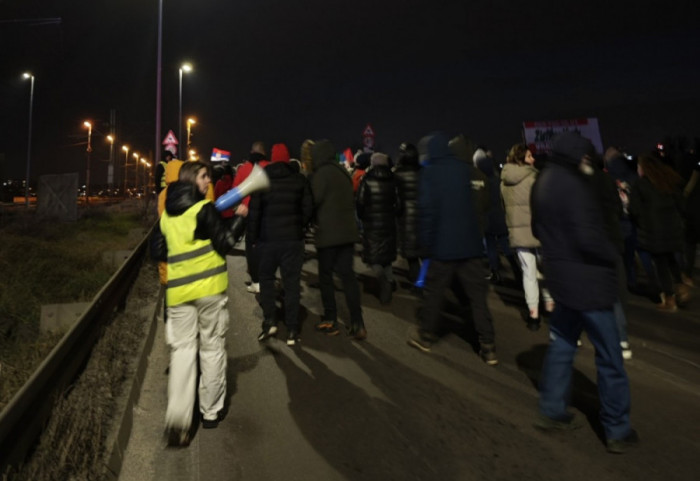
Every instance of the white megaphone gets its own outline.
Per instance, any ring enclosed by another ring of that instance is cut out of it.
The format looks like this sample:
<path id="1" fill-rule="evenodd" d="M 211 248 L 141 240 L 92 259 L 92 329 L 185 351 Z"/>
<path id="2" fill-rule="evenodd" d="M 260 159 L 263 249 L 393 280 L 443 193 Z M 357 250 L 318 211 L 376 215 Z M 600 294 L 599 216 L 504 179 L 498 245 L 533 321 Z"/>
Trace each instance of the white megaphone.
<path id="1" fill-rule="evenodd" d="M 242 201 L 246 197 L 255 192 L 269 188 L 270 183 L 268 177 L 263 168 L 256 163 L 248 176 L 239 186 L 235 187 L 224 194 L 216 200 L 215 204 L 216 210 L 223 211 L 229 209 Z"/>

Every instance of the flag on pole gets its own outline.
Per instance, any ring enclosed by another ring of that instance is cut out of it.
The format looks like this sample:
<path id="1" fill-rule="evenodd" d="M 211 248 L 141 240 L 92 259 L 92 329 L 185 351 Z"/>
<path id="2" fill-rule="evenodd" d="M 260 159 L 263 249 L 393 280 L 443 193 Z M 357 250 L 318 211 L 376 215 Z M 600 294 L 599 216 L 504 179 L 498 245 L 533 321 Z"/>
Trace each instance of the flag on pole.
<path id="1" fill-rule="evenodd" d="M 215 162 L 228 161 L 230 160 L 230 151 L 220 150 L 222 149 L 213 148 L 211 157 L 211 161 Z"/>

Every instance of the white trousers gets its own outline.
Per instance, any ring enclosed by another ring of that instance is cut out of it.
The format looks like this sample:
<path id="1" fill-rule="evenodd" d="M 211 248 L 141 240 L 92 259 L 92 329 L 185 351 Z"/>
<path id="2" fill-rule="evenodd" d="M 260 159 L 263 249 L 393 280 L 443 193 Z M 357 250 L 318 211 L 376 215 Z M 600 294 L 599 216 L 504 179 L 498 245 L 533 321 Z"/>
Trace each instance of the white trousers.
<path id="1" fill-rule="evenodd" d="M 168 388 L 168 402 L 165 421 L 166 427 L 188 429 L 192 423 L 195 395 L 195 385 L 197 377 L 197 356 L 199 352 L 199 365 L 201 373 L 199 384 L 199 409 L 204 418 L 212 420 L 217 418 L 217 413 L 223 409 L 226 390 L 227 353 L 225 347 L 225 337 L 229 322 L 229 315 L 227 307 L 228 297 L 223 294 L 201 298 L 190 302 L 167 308 L 166 339 L 171 348 Z"/>
<path id="2" fill-rule="evenodd" d="M 523 287 L 526 304 L 530 310 L 538 310 L 540 289 L 539 282 L 543 277 L 538 268 L 538 265 L 541 264 L 541 256 L 538 249 L 530 248 L 516 248 L 517 256 L 522 270 L 523 278 Z M 551 302 L 552 298 L 548 290 L 542 287 L 542 296 L 545 302 Z"/>

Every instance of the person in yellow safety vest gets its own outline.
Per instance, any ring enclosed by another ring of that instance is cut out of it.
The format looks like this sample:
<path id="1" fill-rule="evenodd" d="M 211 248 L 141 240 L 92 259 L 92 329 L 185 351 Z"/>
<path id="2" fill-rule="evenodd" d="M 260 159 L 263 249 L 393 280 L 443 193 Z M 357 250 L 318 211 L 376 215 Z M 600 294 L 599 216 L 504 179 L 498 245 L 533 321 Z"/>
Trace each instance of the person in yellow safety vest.
<path id="1" fill-rule="evenodd" d="M 216 428 L 223 412 L 226 389 L 226 373 L 227 355 L 225 347 L 225 337 L 229 322 L 227 288 L 226 256 L 233 248 L 235 241 L 233 234 L 227 229 L 213 203 L 204 197 L 211 182 L 207 164 L 195 161 L 182 163 L 178 180 L 169 185 L 165 209 L 155 229 L 152 254 L 159 261 L 167 261 L 166 305 L 167 309 L 166 340 L 171 349 L 168 389 L 168 401 L 165 423 L 169 446 L 187 446 L 190 440 L 197 374 L 197 357 L 201 371 L 198 396 L 203 428 Z"/>
<path id="2" fill-rule="evenodd" d="M 159 195 L 165 188 L 167 184 L 166 174 L 167 166 L 171 161 L 175 159 L 175 155 L 171 152 L 167 150 L 163 151 L 161 160 L 156 168 L 155 176 L 156 182 L 155 181 L 156 193 Z"/>
<path id="3" fill-rule="evenodd" d="M 158 194 L 158 216 L 160 218 L 165 210 L 166 200 L 168 190 L 167 186 L 178 180 L 180 169 L 184 162 L 184 161 L 177 159 L 172 159 L 166 165 L 164 174 L 166 185 L 164 189 Z M 159 262 L 159 276 L 161 285 L 166 285 L 167 281 L 167 262 Z M 215 201 L 213 188 L 210 182 L 205 198 L 212 201 Z"/>

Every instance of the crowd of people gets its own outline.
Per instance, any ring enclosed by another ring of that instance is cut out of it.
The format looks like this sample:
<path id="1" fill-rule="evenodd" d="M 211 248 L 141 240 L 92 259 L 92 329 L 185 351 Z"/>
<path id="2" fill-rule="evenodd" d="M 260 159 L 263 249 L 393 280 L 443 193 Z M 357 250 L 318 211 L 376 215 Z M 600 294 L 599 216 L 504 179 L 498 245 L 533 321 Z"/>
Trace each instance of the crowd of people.
<path id="1" fill-rule="evenodd" d="M 620 453 L 639 439 L 629 422 L 629 387 L 622 359 L 632 358 L 624 306 L 629 292 L 640 292 L 638 264 L 646 271 L 648 292 L 661 311 L 674 312 L 690 300 L 696 249 L 700 230 L 700 165 L 694 150 L 684 154 L 678 164 L 658 150 L 633 160 L 614 147 L 599 155 L 588 140 L 574 133 L 563 133 L 553 140 L 550 156 L 536 159 L 528 145 L 514 144 L 501 167 L 486 146 L 476 146 L 462 134 L 453 138 L 436 131 L 415 144 L 401 143 L 396 163 L 386 153 L 358 151 L 353 158 L 338 155 L 330 140 L 304 141 L 298 159 L 293 159 L 286 144 L 273 144 L 269 158 L 264 142 L 255 142 L 245 163 L 212 169 L 204 162 L 178 162 L 178 175 L 165 175 L 172 160 L 163 166 L 161 219 L 155 237 L 154 254 L 161 263 L 161 281 L 166 287 L 166 330 L 171 356 L 166 425 L 170 445 L 180 446 L 188 444 L 195 392 L 197 352 L 200 360 L 199 402 L 203 428 L 217 427 L 226 388 L 224 340 L 228 323 L 226 258 L 245 230 L 245 252 L 250 282 L 246 290 L 258 295 L 262 310 L 260 343 L 277 335 L 280 322 L 286 326 L 288 346 L 297 346 L 302 336 L 299 320 L 301 277 L 307 236 L 312 236 L 318 263 L 318 284 L 324 309 L 313 328 L 330 337 L 340 333 L 333 275 L 341 281 L 350 319 L 346 319 L 347 335 L 358 342 L 367 338 L 359 285 L 353 266 L 357 243 L 361 245 L 361 258 L 376 277 L 376 295 L 380 303 L 388 306 L 398 285 L 393 266 L 400 254 L 409 268 L 400 271 L 421 303 L 416 324 L 407 337 L 408 345 L 428 353 L 440 337 L 441 308 L 450 290 L 469 312 L 478 337 L 479 355 L 487 365 L 498 365 L 494 327 L 487 301 L 490 283 L 502 283 L 504 258 L 524 295 L 524 324 L 530 331 L 541 329 L 543 311 L 548 318 L 551 339 L 540 382 L 540 417 L 534 425 L 545 431 L 567 429 L 576 426 L 566 407 L 573 360 L 583 330 L 595 348 L 602 422 L 609 452 Z M 257 165 L 263 168 L 270 182 L 268 189 L 249 195 L 237 207 L 218 212 L 211 200 L 242 184 Z M 284 319 L 275 318 L 279 284 L 283 292 Z"/>

